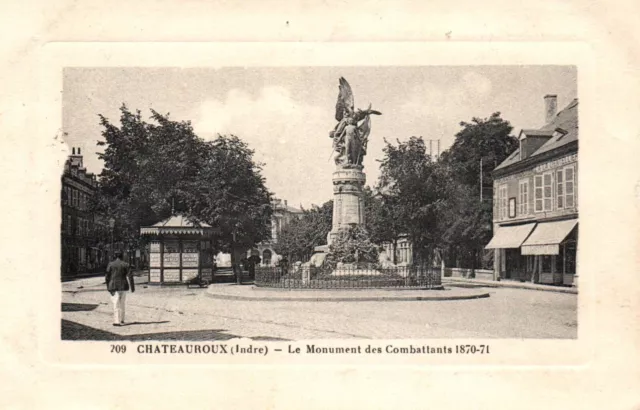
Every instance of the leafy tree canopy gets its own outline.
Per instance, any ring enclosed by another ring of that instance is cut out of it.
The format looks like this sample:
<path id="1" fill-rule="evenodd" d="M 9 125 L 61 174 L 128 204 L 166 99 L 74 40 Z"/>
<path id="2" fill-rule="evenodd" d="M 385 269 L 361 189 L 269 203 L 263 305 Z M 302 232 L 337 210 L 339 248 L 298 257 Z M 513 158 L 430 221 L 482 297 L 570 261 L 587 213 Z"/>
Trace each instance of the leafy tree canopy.
<path id="1" fill-rule="evenodd" d="M 495 112 L 488 118 L 481 119 L 474 117 L 471 122 L 460 122 L 461 129 L 455 136 L 455 140 L 452 146 L 442 154 L 441 160 L 450 170 L 453 177 L 459 183 L 479 187 L 481 158 L 483 163 L 482 173 L 484 182 L 491 182 L 491 171 L 518 147 L 518 140 L 509 134 L 514 130 L 510 123 L 501 118 L 500 112 Z"/>
<path id="2" fill-rule="evenodd" d="M 328 201 L 319 207 L 315 206 L 307 210 L 303 210 L 302 217 L 294 219 L 284 226 L 279 235 L 278 240 L 274 248 L 275 252 L 282 255 L 286 255 L 290 261 L 299 261 L 306 262 L 311 256 L 315 247 L 326 243 L 327 235 L 331 229 L 332 223 L 333 201 Z"/>
<path id="3" fill-rule="evenodd" d="M 492 191 L 493 183 L 492 170 L 503 161 L 517 148 L 518 140 L 509 134 L 513 129 L 509 122 L 501 118 L 500 113 L 496 112 L 486 119 L 473 118 L 471 122 L 460 122 L 462 128 L 456 135 L 454 143 L 441 157 L 441 165 L 447 172 L 451 182 L 447 189 L 441 220 L 444 226 L 443 243 L 460 253 L 464 264 L 475 269 L 478 259 L 478 254 L 492 237 Z"/>
<path id="4" fill-rule="evenodd" d="M 394 229 L 396 233 L 403 231 L 408 235 L 414 245 L 414 256 L 419 259 L 428 258 L 433 254 L 433 250 L 441 243 L 440 236 L 441 229 L 438 216 L 443 206 L 448 183 L 447 174 L 427 153 L 426 146 L 423 139 L 419 137 L 412 137 L 406 142 L 397 141 L 397 146 L 385 140 L 384 157 L 381 161 L 381 174 L 378 184 L 378 189 L 386 201 L 387 207 L 394 209 L 388 212 L 393 215 L 396 225 Z"/>
<path id="5" fill-rule="evenodd" d="M 215 240 L 221 250 L 247 246 L 267 238 L 271 212 L 270 195 L 265 186 L 260 166 L 253 161 L 253 152 L 237 137 L 220 135 L 213 141 L 206 142 L 195 134 L 189 121 L 171 121 L 168 114 L 163 115 L 151 109 L 151 121 L 144 121 L 140 111 L 132 112 L 124 104 L 120 109 L 120 125 L 115 124 L 100 114 L 103 140 L 97 144 L 105 147 L 100 157 L 104 162 L 104 167 L 99 179 L 100 190 L 95 207 L 116 220 L 119 239 L 131 241 L 137 239 L 140 226 L 150 225 L 170 216 L 172 211 L 183 214 L 196 222 L 206 222 L 214 228 Z"/>

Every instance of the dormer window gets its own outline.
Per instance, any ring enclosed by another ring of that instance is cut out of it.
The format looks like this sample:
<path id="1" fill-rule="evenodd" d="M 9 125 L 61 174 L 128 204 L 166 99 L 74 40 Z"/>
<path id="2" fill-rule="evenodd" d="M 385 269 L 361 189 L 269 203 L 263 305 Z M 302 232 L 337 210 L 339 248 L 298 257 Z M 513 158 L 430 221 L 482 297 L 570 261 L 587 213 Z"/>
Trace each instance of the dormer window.
<path id="1" fill-rule="evenodd" d="M 556 141 L 557 141 L 564 137 L 567 133 L 568 132 L 560 128 L 556 128 L 553 133 L 552 137 L 556 139 Z"/>
<path id="2" fill-rule="evenodd" d="M 547 130 L 523 129 L 520 133 L 519 137 L 520 145 L 520 160 L 523 160 L 529 157 L 545 143 L 552 138 L 552 132 Z"/>

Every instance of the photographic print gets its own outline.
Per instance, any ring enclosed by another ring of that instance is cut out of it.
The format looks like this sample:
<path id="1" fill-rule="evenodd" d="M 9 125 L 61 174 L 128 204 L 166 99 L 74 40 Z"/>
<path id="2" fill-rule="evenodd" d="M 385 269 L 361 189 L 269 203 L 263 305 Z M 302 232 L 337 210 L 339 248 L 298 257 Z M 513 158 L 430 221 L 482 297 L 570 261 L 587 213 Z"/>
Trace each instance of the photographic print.
<path id="1" fill-rule="evenodd" d="M 578 105 L 576 65 L 316 66 L 185 68 L 153 67 L 68 67 L 63 69 L 62 112 L 64 139 L 70 151 L 61 176 L 60 213 L 61 340 L 66 341 L 222 341 L 237 338 L 274 342 L 339 339 L 576 339 L 578 326 Z"/>

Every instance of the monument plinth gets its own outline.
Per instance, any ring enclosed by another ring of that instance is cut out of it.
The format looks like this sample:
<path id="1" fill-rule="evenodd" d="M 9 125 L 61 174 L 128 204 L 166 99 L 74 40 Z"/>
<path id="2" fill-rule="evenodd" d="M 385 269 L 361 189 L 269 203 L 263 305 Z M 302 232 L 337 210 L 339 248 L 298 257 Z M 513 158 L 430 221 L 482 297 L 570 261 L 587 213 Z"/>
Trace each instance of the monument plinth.
<path id="1" fill-rule="evenodd" d="M 364 225 L 364 207 L 363 190 L 366 179 L 366 175 L 362 171 L 363 165 L 357 165 L 352 167 L 339 167 L 334 171 L 332 180 L 333 184 L 333 209 L 332 228 L 327 239 L 328 244 L 331 245 L 333 239 L 341 229 L 347 228 L 354 225 Z"/>

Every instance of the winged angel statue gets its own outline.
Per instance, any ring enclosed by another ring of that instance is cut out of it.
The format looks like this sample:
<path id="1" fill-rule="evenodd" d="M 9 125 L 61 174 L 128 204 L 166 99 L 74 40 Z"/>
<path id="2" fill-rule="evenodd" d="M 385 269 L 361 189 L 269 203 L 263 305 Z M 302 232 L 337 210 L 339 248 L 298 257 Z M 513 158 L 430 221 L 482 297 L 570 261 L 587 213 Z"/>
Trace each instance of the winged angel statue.
<path id="1" fill-rule="evenodd" d="M 354 99 L 351 87 L 342 76 L 339 81 L 339 93 L 336 105 L 336 109 L 335 118 L 338 122 L 334 130 L 330 132 L 330 136 L 333 140 L 333 149 L 336 154 L 334 157 L 336 165 L 341 165 L 346 167 L 356 165 L 361 167 L 366 150 L 371 127 L 370 114 L 381 115 L 379 111 L 371 110 L 371 103 L 366 110 L 354 110 Z"/>

